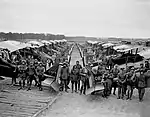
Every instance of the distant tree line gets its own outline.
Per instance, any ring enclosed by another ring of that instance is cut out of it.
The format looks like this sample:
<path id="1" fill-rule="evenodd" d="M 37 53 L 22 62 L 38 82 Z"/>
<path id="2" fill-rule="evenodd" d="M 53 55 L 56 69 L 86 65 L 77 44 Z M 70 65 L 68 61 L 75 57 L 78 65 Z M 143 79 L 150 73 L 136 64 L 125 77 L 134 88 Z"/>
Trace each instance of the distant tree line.
<path id="1" fill-rule="evenodd" d="M 63 35 L 57 35 L 51 34 L 37 33 L 14 33 L 10 32 L 8 33 L 0 32 L 0 39 L 16 40 L 20 39 L 24 40 L 22 39 L 38 39 L 53 40 L 58 40 L 65 39 L 65 36 Z"/>

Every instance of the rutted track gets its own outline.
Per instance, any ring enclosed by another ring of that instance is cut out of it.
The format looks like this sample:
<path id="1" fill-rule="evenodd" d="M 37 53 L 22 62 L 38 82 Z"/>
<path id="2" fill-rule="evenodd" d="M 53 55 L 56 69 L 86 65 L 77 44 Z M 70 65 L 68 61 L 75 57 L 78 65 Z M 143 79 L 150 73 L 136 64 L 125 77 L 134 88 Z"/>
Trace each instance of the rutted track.
<path id="1" fill-rule="evenodd" d="M 56 95 L 56 94 L 51 88 L 51 91 L 50 92 L 50 88 L 46 87 L 45 86 L 43 91 L 38 91 L 38 88 L 33 86 L 31 91 L 22 90 L 18 91 L 18 86 L 10 86 L 11 80 L 6 80 L 6 82 L 1 82 L 1 86 L 5 87 L 0 94 L 0 117 L 30 117 L 34 115 L 37 112 L 44 107 L 53 100 Z"/>

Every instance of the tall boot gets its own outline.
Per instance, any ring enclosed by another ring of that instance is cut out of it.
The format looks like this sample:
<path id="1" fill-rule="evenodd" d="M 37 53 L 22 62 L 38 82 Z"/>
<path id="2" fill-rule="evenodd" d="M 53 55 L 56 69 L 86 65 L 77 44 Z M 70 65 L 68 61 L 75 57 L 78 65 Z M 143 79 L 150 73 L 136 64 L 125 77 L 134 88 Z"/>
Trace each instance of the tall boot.
<path id="1" fill-rule="evenodd" d="M 78 90 L 82 90 L 80 88 L 80 81 L 78 81 Z"/>
<path id="2" fill-rule="evenodd" d="M 25 80 L 23 80 L 23 89 L 25 86 Z"/>
<path id="3" fill-rule="evenodd" d="M 129 98 L 131 101 L 133 93 L 133 89 L 131 89 Z"/>
<path id="4" fill-rule="evenodd" d="M 80 92 L 80 96 L 82 94 L 83 86 L 81 86 Z"/>
<path id="5" fill-rule="evenodd" d="M 119 87 L 118 90 L 118 98 L 116 99 L 120 99 L 121 98 L 120 94 L 121 96 L 121 87 Z"/>
<path id="6" fill-rule="evenodd" d="M 130 97 L 130 92 L 131 91 L 127 90 L 127 101 Z"/>
<path id="7" fill-rule="evenodd" d="M 116 92 L 115 94 L 116 90 L 116 86 L 114 86 L 113 95 L 116 95 Z"/>
<path id="8" fill-rule="evenodd" d="M 145 88 L 142 88 L 141 90 L 140 101 L 143 101 L 143 99 L 145 92 Z"/>
<path id="9" fill-rule="evenodd" d="M 138 89 L 139 97 L 139 101 L 141 101 L 141 89 Z"/>
<path id="10" fill-rule="evenodd" d="M 21 90 L 22 88 L 22 84 L 20 80 L 19 83 L 20 88 L 17 90 Z"/>
<path id="11" fill-rule="evenodd" d="M 72 92 L 73 94 L 74 84 L 74 83 L 72 83 Z"/>

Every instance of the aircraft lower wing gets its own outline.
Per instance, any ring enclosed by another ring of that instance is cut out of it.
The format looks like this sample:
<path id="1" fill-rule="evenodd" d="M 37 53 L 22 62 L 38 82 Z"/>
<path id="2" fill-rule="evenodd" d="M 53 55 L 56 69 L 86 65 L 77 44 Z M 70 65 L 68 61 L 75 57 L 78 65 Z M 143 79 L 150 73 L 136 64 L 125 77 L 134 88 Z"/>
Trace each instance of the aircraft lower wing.
<path id="1" fill-rule="evenodd" d="M 100 91 L 104 90 L 104 86 L 102 84 L 98 84 L 98 85 L 93 86 L 90 88 L 86 90 L 86 95 L 92 94 L 91 93 L 96 91 Z"/>

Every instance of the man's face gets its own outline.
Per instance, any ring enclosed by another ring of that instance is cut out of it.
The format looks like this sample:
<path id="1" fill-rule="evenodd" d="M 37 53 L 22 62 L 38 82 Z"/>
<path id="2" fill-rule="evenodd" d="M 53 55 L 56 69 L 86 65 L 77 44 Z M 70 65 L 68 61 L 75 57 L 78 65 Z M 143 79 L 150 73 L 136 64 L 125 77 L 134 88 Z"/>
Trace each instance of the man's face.
<path id="1" fill-rule="evenodd" d="M 142 74 L 144 74 L 143 70 L 141 73 Z"/>
<path id="2" fill-rule="evenodd" d="M 41 68 L 42 64 L 42 63 L 40 63 L 39 65 Z"/>
<path id="3" fill-rule="evenodd" d="M 25 62 L 22 62 L 22 65 L 25 65 Z"/>
<path id="4" fill-rule="evenodd" d="M 79 63 L 77 60 L 76 64 L 78 65 Z"/>
<path id="5" fill-rule="evenodd" d="M 30 62 L 30 66 L 33 66 L 32 62 L 31 64 Z"/>

